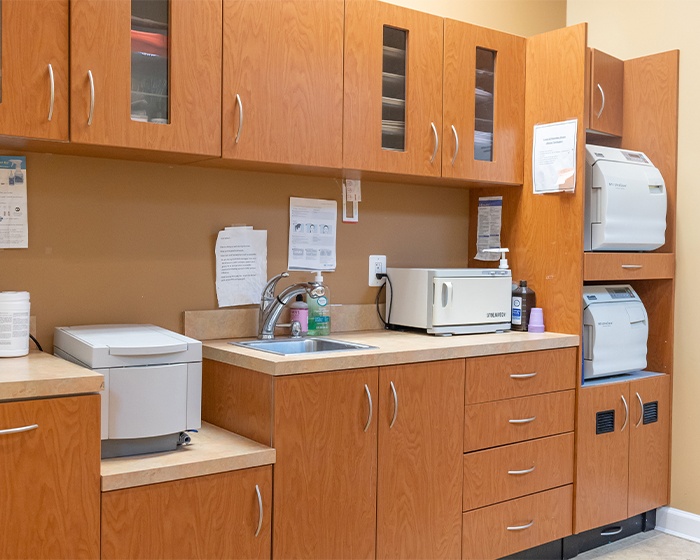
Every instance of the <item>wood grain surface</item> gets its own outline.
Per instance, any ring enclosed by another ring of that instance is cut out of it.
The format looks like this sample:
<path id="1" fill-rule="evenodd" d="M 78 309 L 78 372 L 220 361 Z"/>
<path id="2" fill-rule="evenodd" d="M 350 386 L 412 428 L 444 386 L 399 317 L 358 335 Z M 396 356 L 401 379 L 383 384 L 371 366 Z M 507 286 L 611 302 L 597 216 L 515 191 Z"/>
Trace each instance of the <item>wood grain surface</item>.
<path id="1" fill-rule="evenodd" d="M 0 429 L 9 429 L 37 424 L 38 428 L 27 432 L 0 435 L 0 522 L 3 528 L 3 535 L 0 539 L 0 558 L 98 558 L 100 553 L 100 396 L 90 395 L 0 403 Z"/>
<path id="2" fill-rule="evenodd" d="M 519 185 L 523 184 L 523 160 L 525 93 L 525 62 L 526 40 L 521 37 L 445 18 L 444 31 L 444 69 L 442 147 L 442 175 L 446 177 L 463 178 L 468 180 Z M 476 48 L 495 51 L 494 118 L 492 161 L 479 161 L 474 158 Z M 456 129 L 459 140 L 459 150 L 453 166 L 451 162 L 456 146 L 452 126 Z"/>
<path id="3" fill-rule="evenodd" d="M 465 403 L 470 404 L 572 389 L 576 386 L 576 348 L 501 355 L 466 359 Z M 533 375 L 532 377 L 517 377 Z"/>
<path id="4" fill-rule="evenodd" d="M 34 138 L 67 141 L 69 120 L 68 105 L 68 18 L 69 0 L 3 0 L 2 11 L 2 99 L 0 105 L 0 134 Z M 49 63 L 52 67 L 54 78 L 54 105 L 52 119 L 48 121 L 50 101 L 50 86 Z"/>
<path id="5" fill-rule="evenodd" d="M 573 431 L 574 427 L 574 391 L 571 390 L 539 395 L 465 406 L 464 452 L 466 452 L 529 439 Z M 510 420 L 522 420 L 534 418 L 532 422 L 520 423 L 511 423 Z"/>
<path id="6" fill-rule="evenodd" d="M 441 158 L 439 150 L 432 164 L 430 159 L 435 147 L 431 123 L 435 124 L 438 134 L 442 129 L 442 96 L 443 18 L 374 0 L 347 0 L 345 9 L 343 167 L 351 169 L 436 177 L 441 175 Z M 406 136 L 405 151 L 384 150 L 381 146 L 383 25 L 408 31 L 406 81 Z"/>
<path id="7" fill-rule="evenodd" d="M 675 274 L 675 254 L 654 252 L 648 253 L 618 253 L 586 252 L 584 256 L 584 278 L 585 282 L 594 281 L 604 281 L 627 282 L 638 279 L 673 279 Z"/>
<path id="8" fill-rule="evenodd" d="M 342 166 L 343 55 L 344 0 L 327 0 L 320 2 L 313 0 L 224 0 L 224 32 L 222 142 L 222 157 L 265 162 L 338 168 Z M 236 99 L 237 93 L 243 105 L 243 123 L 239 119 L 239 109 Z M 239 143 L 234 142 L 240 126 Z"/>
<path id="9" fill-rule="evenodd" d="M 463 536 L 462 559 L 491 560 L 521 551 L 571 534 L 572 486 L 569 485 L 469 512 L 463 514 Z M 531 524 L 533 525 L 521 530 L 514 529 Z"/>
<path id="10" fill-rule="evenodd" d="M 606 53 L 596 49 L 591 49 L 590 104 L 588 127 L 593 130 L 621 137 L 623 133 L 623 100 L 624 62 Z M 599 90 L 599 84 L 604 93 Z M 597 116 L 600 111 L 600 117 Z"/>
<path id="11" fill-rule="evenodd" d="M 464 454 L 463 509 L 466 511 L 571 483 L 573 482 L 574 457 L 574 433 L 563 434 L 472 453 Z"/>
<path id="12" fill-rule="evenodd" d="M 267 466 L 102 493 L 102 518 L 101 559 L 129 559 L 234 558 L 247 559 L 270 558 L 272 467 Z M 263 507 L 261 532 L 254 536 L 261 518 L 255 486 L 260 488 Z"/>
<path id="13" fill-rule="evenodd" d="M 377 558 L 459 558 L 461 543 L 462 485 L 462 419 L 464 403 L 464 360 L 448 361 L 381 367 L 379 377 L 377 528 Z M 391 387 L 392 382 L 396 392 L 396 407 Z"/>
<path id="14" fill-rule="evenodd" d="M 274 470 L 274 505 L 273 558 L 375 558 L 377 477 L 377 431 L 378 397 L 377 386 L 378 372 L 376 368 L 275 378 L 274 445 L 277 454 Z M 370 391 L 373 403 L 371 421 L 365 433 L 370 410 L 365 387 Z"/>

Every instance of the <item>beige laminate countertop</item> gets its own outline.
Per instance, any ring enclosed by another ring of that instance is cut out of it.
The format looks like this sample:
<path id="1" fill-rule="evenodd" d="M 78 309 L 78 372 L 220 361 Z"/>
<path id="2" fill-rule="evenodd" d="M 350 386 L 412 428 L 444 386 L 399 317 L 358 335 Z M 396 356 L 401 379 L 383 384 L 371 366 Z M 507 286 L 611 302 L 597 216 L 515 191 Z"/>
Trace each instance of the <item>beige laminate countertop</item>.
<path id="1" fill-rule="evenodd" d="M 579 346 L 579 337 L 575 335 L 548 333 L 532 333 L 510 332 L 443 337 L 411 332 L 383 331 L 352 332 L 332 334 L 330 338 L 375 346 L 375 349 L 294 355 L 279 355 L 228 344 L 231 340 L 212 340 L 203 342 L 203 357 L 209 359 L 273 375 L 283 375 L 389 365 L 522 352 Z"/>
<path id="2" fill-rule="evenodd" d="M 99 392 L 104 389 L 104 379 L 102 375 L 67 361 L 48 353 L 37 351 L 31 351 L 27 356 L 8 358 L 0 358 L 0 400 L 9 400 L 35 398 Z"/>
<path id="3" fill-rule="evenodd" d="M 191 434 L 191 443 L 172 451 L 157 453 L 106 459 L 101 460 L 101 488 L 103 492 L 236 470 L 273 464 L 277 455 L 274 449 L 263 445 L 210 424 L 203 422 L 200 431 Z"/>

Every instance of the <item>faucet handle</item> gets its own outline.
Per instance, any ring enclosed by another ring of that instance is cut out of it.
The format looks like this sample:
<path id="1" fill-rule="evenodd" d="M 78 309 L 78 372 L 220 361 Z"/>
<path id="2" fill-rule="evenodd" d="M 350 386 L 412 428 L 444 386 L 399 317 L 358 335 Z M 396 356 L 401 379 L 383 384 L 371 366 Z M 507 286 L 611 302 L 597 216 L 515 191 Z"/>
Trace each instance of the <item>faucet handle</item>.
<path id="1" fill-rule="evenodd" d="M 288 272 L 284 272 L 275 276 L 269 280 L 266 286 L 263 291 L 262 298 L 261 302 L 274 299 L 274 295 L 276 288 L 277 283 L 283 278 L 287 278 L 290 274 Z"/>

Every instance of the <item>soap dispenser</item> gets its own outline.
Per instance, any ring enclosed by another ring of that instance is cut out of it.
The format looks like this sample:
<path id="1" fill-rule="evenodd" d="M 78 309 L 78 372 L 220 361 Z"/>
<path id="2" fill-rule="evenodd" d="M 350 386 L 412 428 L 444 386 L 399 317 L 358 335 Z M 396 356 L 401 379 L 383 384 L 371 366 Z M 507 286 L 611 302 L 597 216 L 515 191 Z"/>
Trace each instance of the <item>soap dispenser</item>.
<path id="1" fill-rule="evenodd" d="M 328 285 L 323 285 L 323 277 L 321 272 L 317 272 L 314 279 L 315 282 L 324 286 L 324 295 L 317 298 L 314 298 L 309 295 L 307 296 L 308 314 L 308 334 L 311 336 L 325 336 L 330 335 L 331 330 L 330 307 L 330 297 Z"/>

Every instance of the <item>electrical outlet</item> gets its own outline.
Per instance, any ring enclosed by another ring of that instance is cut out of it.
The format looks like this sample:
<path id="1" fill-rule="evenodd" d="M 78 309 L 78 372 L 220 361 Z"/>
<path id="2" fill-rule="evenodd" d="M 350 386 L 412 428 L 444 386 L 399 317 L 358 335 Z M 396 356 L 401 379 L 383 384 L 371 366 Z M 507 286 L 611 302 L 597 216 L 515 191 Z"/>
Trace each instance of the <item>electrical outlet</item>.
<path id="1" fill-rule="evenodd" d="M 384 278 L 377 279 L 376 274 L 386 273 L 386 255 L 369 255 L 369 266 L 368 285 L 372 287 L 377 287 L 381 286 L 385 283 L 386 279 Z"/>

